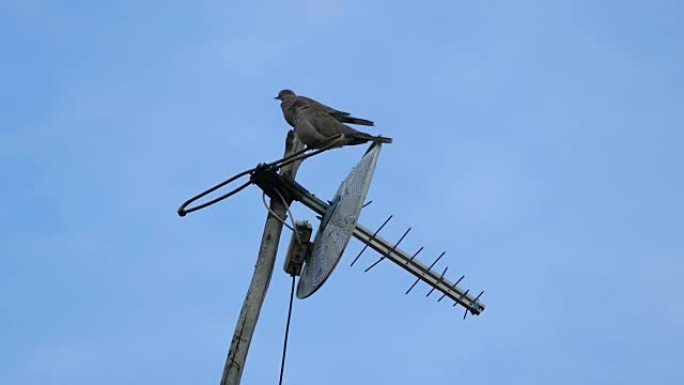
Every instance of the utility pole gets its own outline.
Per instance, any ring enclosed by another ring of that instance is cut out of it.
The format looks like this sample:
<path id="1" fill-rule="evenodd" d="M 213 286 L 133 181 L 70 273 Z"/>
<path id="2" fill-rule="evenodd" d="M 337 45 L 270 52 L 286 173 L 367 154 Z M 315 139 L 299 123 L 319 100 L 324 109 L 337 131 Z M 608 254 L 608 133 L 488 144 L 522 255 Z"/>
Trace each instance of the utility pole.
<path id="1" fill-rule="evenodd" d="M 242 375 L 251 341 L 271 278 L 275 262 L 283 226 L 282 220 L 286 219 L 288 209 L 291 201 L 282 202 L 281 200 L 271 198 L 270 203 L 270 210 L 267 216 L 264 228 L 261 245 L 250 285 L 245 297 L 231 343 L 230 349 L 227 357 L 220 385 L 239 385 Z M 293 131 L 288 131 L 285 148 L 285 158 L 303 149 L 304 145 L 296 138 Z M 294 181 L 301 161 L 296 161 L 281 168 L 281 175 L 289 181 Z"/>

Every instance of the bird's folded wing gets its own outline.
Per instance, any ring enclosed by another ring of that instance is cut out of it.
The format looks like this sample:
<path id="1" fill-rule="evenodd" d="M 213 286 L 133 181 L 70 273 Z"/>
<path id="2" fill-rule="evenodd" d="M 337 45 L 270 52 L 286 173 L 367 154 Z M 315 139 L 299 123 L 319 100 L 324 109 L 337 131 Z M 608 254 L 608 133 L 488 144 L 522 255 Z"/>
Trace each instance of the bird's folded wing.
<path id="1" fill-rule="evenodd" d="M 314 126 L 318 132 L 318 133 L 327 138 L 338 136 L 341 134 L 349 135 L 357 133 L 357 131 L 350 127 L 337 121 L 335 118 L 324 112 L 312 110 L 310 117 Z"/>
<path id="2" fill-rule="evenodd" d="M 313 99 L 303 96 L 298 96 L 297 98 L 306 103 L 316 110 L 322 111 L 332 115 L 342 117 L 351 115 L 350 113 L 338 110 L 331 107 L 325 105 Z"/>
<path id="3" fill-rule="evenodd" d="M 341 111 L 325 105 L 313 99 L 303 96 L 297 96 L 296 105 L 303 106 L 308 106 L 314 110 L 323 112 L 331 116 L 341 123 L 357 124 L 359 125 L 374 126 L 374 122 L 366 119 L 359 118 L 352 116 L 349 112 Z"/>

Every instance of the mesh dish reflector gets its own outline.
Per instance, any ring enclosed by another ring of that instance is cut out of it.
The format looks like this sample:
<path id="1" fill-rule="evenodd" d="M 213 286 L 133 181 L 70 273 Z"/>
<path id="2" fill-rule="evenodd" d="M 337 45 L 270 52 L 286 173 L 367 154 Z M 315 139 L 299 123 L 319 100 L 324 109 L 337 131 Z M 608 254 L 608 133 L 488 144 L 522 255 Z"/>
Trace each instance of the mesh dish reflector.
<path id="1" fill-rule="evenodd" d="M 302 299 L 308 297 L 318 290 L 325 282 L 335 268 L 351 238 L 356 225 L 370 185 L 381 149 L 381 143 L 374 143 L 341 184 L 322 220 L 312 246 L 311 255 L 304 265 L 297 289 L 297 298 Z"/>

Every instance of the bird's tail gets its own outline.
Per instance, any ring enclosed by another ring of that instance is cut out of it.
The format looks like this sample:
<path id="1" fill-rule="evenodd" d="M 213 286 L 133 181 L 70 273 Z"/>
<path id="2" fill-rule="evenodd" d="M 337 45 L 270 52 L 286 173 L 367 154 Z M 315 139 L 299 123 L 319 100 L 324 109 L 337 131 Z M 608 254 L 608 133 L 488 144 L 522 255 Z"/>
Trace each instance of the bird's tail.
<path id="1" fill-rule="evenodd" d="M 392 138 L 385 137 L 381 136 L 375 136 L 363 133 L 357 133 L 350 137 L 354 140 L 349 144 L 360 144 L 365 143 L 370 141 L 374 142 L 387 143 L 392 143 Z"/>
<path id="2" fill-rule="evenodd" d="M 374 122 L 366 119 L 358 118 L 351 116 L 346 116 L 342 118 L 342 122 L 344 123 L 351 124 L 369 126 L 374 126 Z"/>
<path id="3" fill-rule="evenodd" d="M 371 138 L 371 140 L 375 142 L 385 143 L 390 144 L 388 143 L 392 143 L 393 139 L 388 137 L 378 136 L 376 136 Z"/>

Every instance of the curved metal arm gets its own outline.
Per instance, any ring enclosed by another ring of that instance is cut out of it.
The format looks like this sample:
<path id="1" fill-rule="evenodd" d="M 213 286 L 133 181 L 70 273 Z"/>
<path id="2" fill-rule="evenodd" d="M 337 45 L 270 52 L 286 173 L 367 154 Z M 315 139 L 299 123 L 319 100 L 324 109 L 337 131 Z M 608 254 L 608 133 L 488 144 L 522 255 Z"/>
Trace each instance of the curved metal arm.
<path id="1" fill-rule="evenodd" d="M 288 156 L 267 164 L 262 164 L 250 169 L 244 171 L 208 189 L 186 201 L 181 205 L 177 212 L 179 216 L 183 217 L 189 213 L 199 210 L 226 199 L 234 195 L 253 183 L 251 179 L 235 189 L 214 199 L 190 208 L 186 208 L 194 202 L 229 184 L 238 179 L 259 169 L 269 168 L 278 169 L 296 161 L 299 161 L 321 153 L 338 145 L 343 138 L 343 134 L 338 137 L 330 138 L 330 143 L 315 151 L 305 154 L 309 149 L 302 150 Z"/>
<path id="2" fill-rule="evenodd" d="M 179 216 L 183 217 L 188 213 L 199 210 L 206 207 L 228 198 L 242 190 L 251 184 L 252 184 L 251 179 L 235 189 L 210 201 L 188 209 L 187 207 L 194 202 L 204 197 L 222 187 L 254 171 L 257 168 L 253 168 L 237 174 L 234 176 L 208 189 L 184 202 L 177 211 Z"/>

